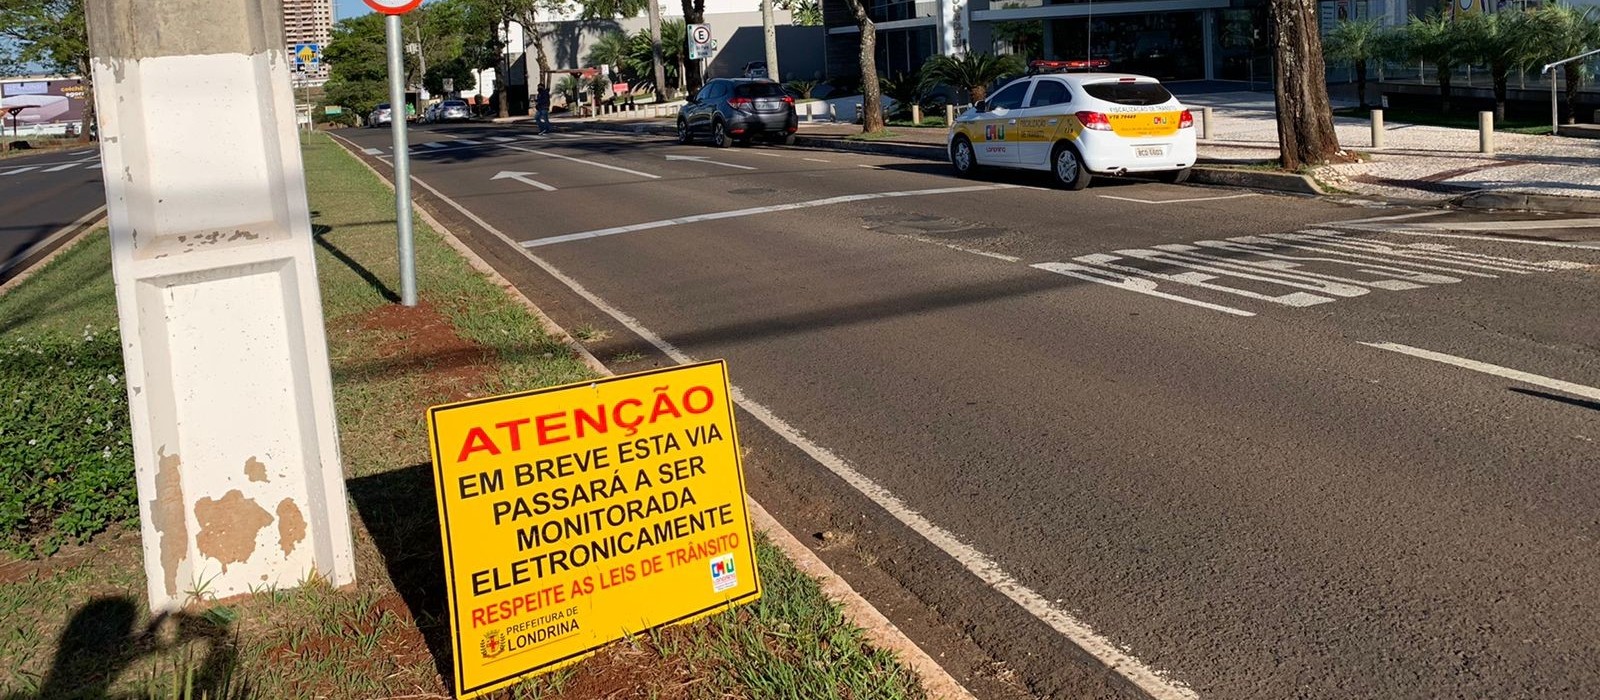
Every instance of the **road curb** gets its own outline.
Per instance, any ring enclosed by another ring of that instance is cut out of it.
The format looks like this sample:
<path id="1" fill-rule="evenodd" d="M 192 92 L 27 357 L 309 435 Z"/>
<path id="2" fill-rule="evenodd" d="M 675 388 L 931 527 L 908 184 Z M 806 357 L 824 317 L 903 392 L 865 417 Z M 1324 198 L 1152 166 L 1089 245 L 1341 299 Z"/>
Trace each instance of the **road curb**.
<path id="1" fill-rule="evenodd" d="M 1448 201 L 1454 206 L 1465 209 L 1484 210 L 1513 210 L 1552 213 L 1581 214 L 1600 214 L 1600 199 L 1528 193 L 1484 191 L 1479 191 L 1457 197 Z"/>
<path id="2" fill-rule="evenodd" d="M 8 261 L 0 261 L 0 294 L 6 293 L 34 274 L 89 233 L 108 224 L 107 206 L 103 205 L 74 222 L 56 231 Z"/>
<path id="3" fill-rule="evenodd" d="M 1197 166 L 1192 169 L 1189 182 L 1199 184 L 1216 185 L 1320 196 L 1328 194 L 1309 176 L 1292 173 L 1219 167 Z"/>
<path id="4" fill-rule="evenodd" d="M 816 579 L 826 596 L 838 603 L 845 618 L 861 629 L 874 644 L 893 653 L 917 675 L 929 697 L 954 700 L 975 700 L 974 696 L 949 673 L 815 554 L 779 523 L 752 497 L 746 496 L 754 526 L 802 572 Z M 477 270 L 535 315 L 549 334 L 574 350 L 591 369 L 604 376 L 612 376 L 613 372 L 541 309 L 538 305 L 424 208 L 413 203 L 413 211 Z M 348 139 L 329 135 L 345 150 L 392 190 L 394 186 L 390 178 L 372 166 Z"/>

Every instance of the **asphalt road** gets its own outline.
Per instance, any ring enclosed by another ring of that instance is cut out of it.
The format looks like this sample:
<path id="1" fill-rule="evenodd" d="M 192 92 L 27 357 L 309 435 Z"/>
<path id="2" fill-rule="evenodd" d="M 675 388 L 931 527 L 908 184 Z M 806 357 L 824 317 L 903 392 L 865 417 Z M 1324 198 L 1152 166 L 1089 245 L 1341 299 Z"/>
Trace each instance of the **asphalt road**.
<path id="1" fill-rule="evenodd" d="M 456 126 L 417 129 L 413 168 L 421 201 L 569 329 L 585 328 L 595 354 L 621 372 L 691 358 L 725 358 L 747 402 L 740 417 L 752 493 L 980 697 L 1192 696 L 1221 698 L 1600 697 L 1600 474 L 1600 242 L 1600 222 L 1370 206 L 1197 187 L 1106 181 L 1078 194 L 1051 190 L 1031 175 L 955 180 L 942 165 L 877 156 L 779 148 L 721 150 L 597 132 L 537 138 L 515 127 Z M 388 131 L 345 132 L 381 169 Z M 506 241 L 522 242 L 543 268 Z"/>
<path id="2" fill-rule="evenodd" d="M 105 202 L 98 148 L 90 145 L 76 149 L 0 158 L 0 284 L 4 282 L 47 253 L 46 248 L 60 241 L 50 240 L 53 235 L 103 206 Z"/>

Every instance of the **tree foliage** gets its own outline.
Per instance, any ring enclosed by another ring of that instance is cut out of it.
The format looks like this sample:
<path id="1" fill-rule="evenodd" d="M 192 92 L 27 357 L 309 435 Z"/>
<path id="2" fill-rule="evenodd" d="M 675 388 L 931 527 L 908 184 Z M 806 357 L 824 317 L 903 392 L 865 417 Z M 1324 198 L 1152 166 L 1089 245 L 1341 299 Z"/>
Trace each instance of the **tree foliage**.
<path id="1" fill-rule="evenodd" d="M 1348 20 L 1337 23 L 1329 34 L 1324 45 L 1324 53 L 1327 58 L 1350 63 L 1356 74 L 1358 98 L 1361 109 L 1367 108 L 1367 66 L 1369 62 L 1386 58 L 1393 43 L 1387 39 L 1389 34 L 1377 20 Z"/>
<path id="2" fill-rule="evenodd" d="M 795 26 L 823 26 L 823 20 L 822 10 L 818 0 L 778 0 L 774 6 L 791 14 L 791 24 Z"/>
<path id="3" fill-rule="evenodd" d="M 1006 53 L 1022 56 L 1024 60 L 1041 57 L 1043 53 L 1045 25 L 1042 20 L 1011 20 L 993 23 L 993 36 L 997 52 L 1003 47 Z M 1021 3 L 1006 3 L 1001 5 L 1001 9 L 1016 9 L 1024 7 Z"/>
<path id="4" fill-rule="evenodd" d="M 378 104 L 388 101 L 388 77 L 384 21 L 382 15 L 369 14 L 341 20 L 335 25 L 330 42 L 323 50 L 323 60 L 329 65 L 329 78 L 324 87 L 324 103 L 334 105 L 340 105 L 361 115 L 367 114 Z"/>
<path id="5" fill-rule="evenodd" d="M 1541 6 L 1531 14 L 1530 23 L 1538 36 L 1537 46 L 1541 49 L 1535 56 L 1533 63 L 1543 64 L 1557 61 L 1582 54 L 1600 47 L 1600 15 L 1593 6 L 1580 8 L 1569 5 L 1552 3 Z M 1589 77 L 1588 64 L 1582 60 L 1563 64 L 1562 69 L 1566 83 L 1564 96 L 1565 116 L 1567 123 L 1575 122 L 1575 104 L 1579 91 Z"/>
<path id="6" fill-rule="evenodd" d="M 969 52 L 959 56 L 939 55 L 931 57 L 922 68 L 923 80 L 932 83 L 942 84 L 964 91 L 974 103 L 985 98 L 989 86 L 1000 79 L 1024 71 L 1021 62 L 1012 55 L 996 55 L 985 53 Z"/>
<path id="7" fill-rule="evenodd" d="M 80 76 L 85 88 L 85 103 L 80 131 L 86 138 L 94 118 L 91 57 L 84 10 L 84 0 L 0 0 L 0 73 L 26 73 L 28 65 L 36 65 L 51 73 Z M 6 51 L 3 44 L 10 44 L 12 48 Z"/>

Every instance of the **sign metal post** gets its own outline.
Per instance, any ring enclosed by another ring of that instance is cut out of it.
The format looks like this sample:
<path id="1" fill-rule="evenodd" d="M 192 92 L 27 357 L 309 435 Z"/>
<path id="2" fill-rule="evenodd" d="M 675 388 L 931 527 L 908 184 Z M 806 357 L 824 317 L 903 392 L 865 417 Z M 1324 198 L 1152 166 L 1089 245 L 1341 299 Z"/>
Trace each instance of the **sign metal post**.
<path id="1" fill-rule="evenodd" d="M 402 25 L 400 15 L 413 10 L 421 4 L 421 0 L 365 0 L 366 4 L 375 11 L 386 15 L 386 42 L 389 76 L 389 89 L 395 190 L 400 281 L 400 301 L 404 306 L 413 307 L 417 305 L 413 227 L 412 220 L 405 98 Z"/>

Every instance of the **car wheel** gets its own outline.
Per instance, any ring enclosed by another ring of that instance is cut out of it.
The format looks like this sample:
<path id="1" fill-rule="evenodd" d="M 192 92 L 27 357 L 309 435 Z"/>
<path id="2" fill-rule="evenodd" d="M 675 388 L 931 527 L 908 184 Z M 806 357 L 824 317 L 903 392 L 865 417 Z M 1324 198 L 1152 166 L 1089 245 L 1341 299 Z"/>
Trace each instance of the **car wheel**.
<path id="1" fill-rule="evenodd" d="M 1159 173 L 1158 177 L 1161 182 L 1172 184 L 1180 184 L 1188 180 L 1191 173 L 1191 168 L 1183 168 L 1183 169 L 1171 171 L 1166 171 Z"/>
<path id="2" fill-rule="evenodd" d="M 972 177 L 978 172 L 978 165 L 974 149 L 969 139 L 965 136 L 957 136 L 951 147 L 950 158 L 957 175 L 964 178 Z"/>
<path id="3" fill-rule="evenodd" d="M 725 123 L 719 120 L 713 123 L 712 144 L 718 148 L 726 148 L 732 145 L 732 140 L 726 129 Z"/>
<path id="4" fill-rule="evenodd" d="M 686 119 L 681 118 L 677 120 L 676 130 L 677 128 L 677 140 L 679 144 L 690 144 L 693 140 L 693 136 L 689 129 Z"/>
<path id="5" fill-rule="evenodd" d="M 796 139 L 796 134 L 790 133 L 779 138 L 774 142 L 787 146 L 794 146 Z"/>
<path id="6" fill-rule="evenodd" d="M 1075 191 L 1082 190 L 1088 186 L 1092 177 L 1085 167 L 1080 155 L 1072 145 L 1065 143 L 1060 143 L 1054 149 L 1051 160 L 1052 166 L 1052 174 L 1060 188 Z"/>

